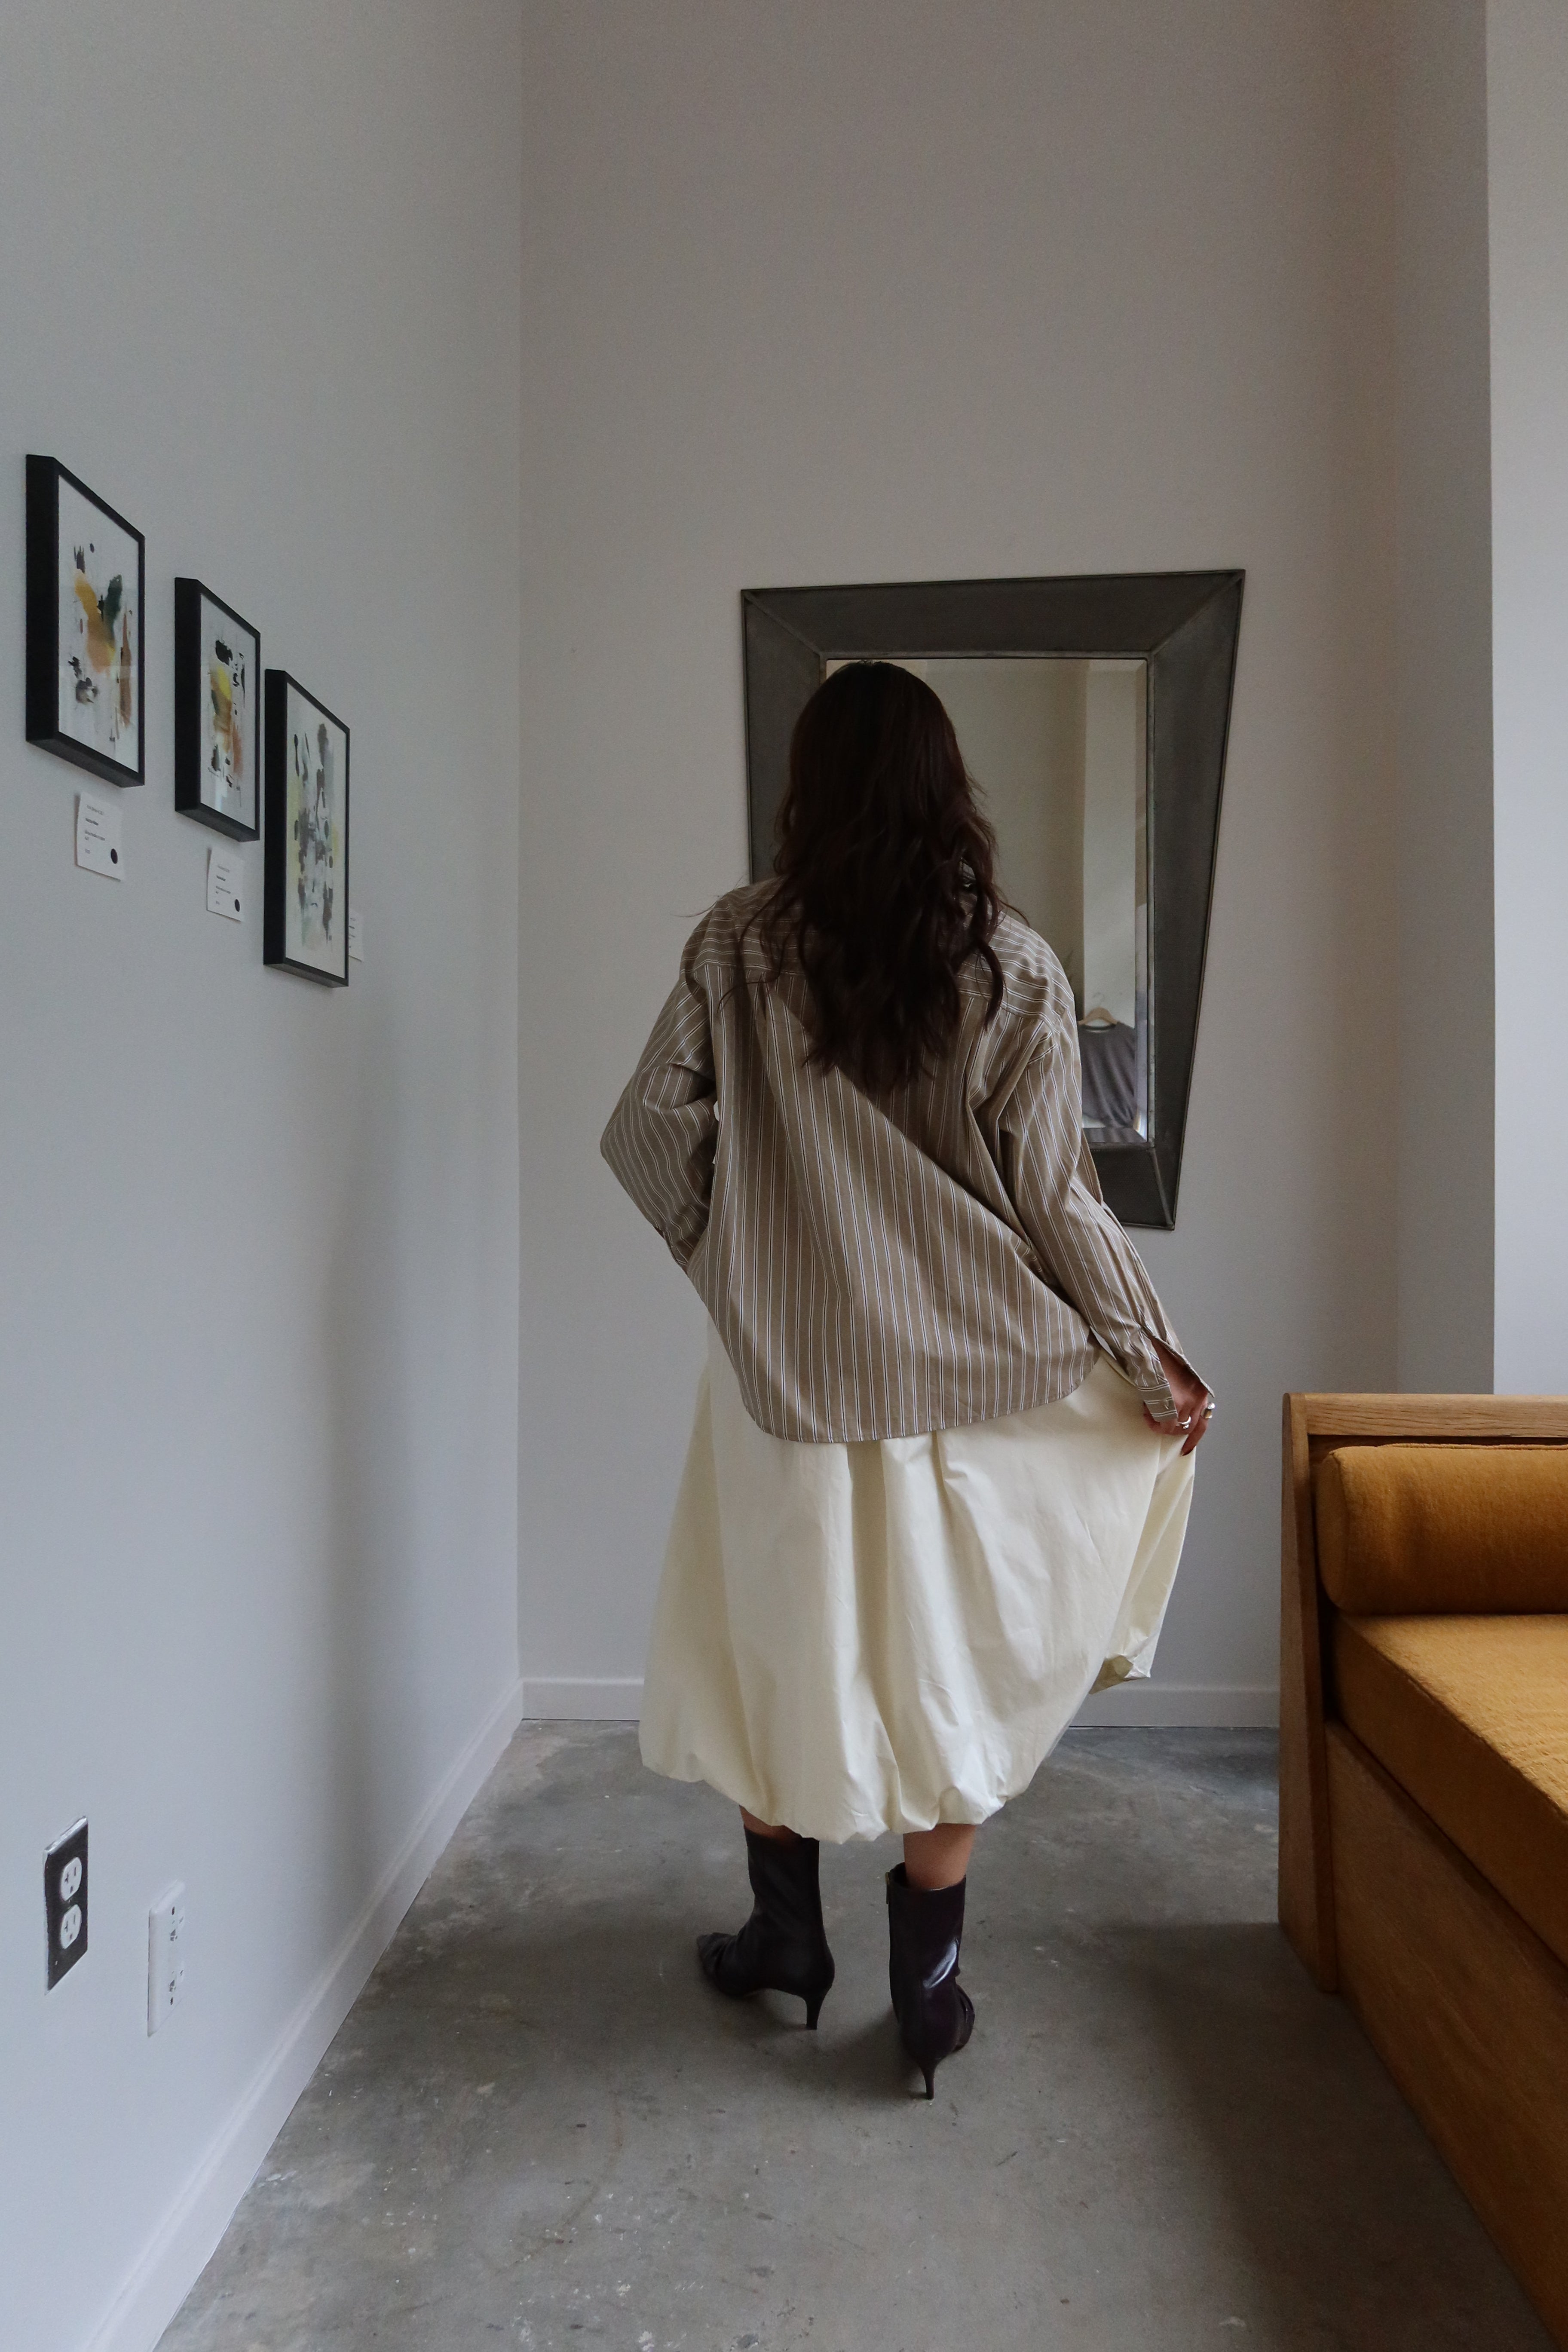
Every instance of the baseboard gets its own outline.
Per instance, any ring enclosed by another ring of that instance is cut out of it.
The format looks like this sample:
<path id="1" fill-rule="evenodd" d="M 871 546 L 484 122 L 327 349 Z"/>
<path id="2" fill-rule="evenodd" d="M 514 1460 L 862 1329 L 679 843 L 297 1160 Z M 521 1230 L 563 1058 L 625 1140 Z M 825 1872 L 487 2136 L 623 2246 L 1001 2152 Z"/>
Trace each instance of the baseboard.
<path id="1" fill-rule="evenodd" d="M 641 1676 L 615 1677 L 525 1677 L 521 1685 L 523 1719 L 636 1722 L 640 1715 L 643 1683 Z"/>
<path id="2" fill-rule="evenodd" d="M 1274 1727 L 1279 1722 L 1279 1692 L 1275 1685 L 1212 1685 L 1131 1681 L 1088 1700 L 1076 1720 L 1084 1725 L 1152 1727 Z M 640 1677 L 528 1677 L 522 1685 L 524 1719 L 636 1721 L 640 1714 L 642 1685 Z"/>
<path id="3" fill-rule="evenodd" d="M 1131 1680 L 1088 1698 L 1075 1720 L 1080 1726 L 1165 1728 L 1214 1728 L 1277 1727 L 1279 1718 L 1279 1696 L 1277 1685 L 1186 1685 L 1146 1680 Z"/>
<path id="4" fill-rule="evenodd" d="M 83 2352 L 151 2352 L 207 2263 L 265 2156 L 432 1868 L 512 1736 L 522 1712 L 522 1685 L 515 1683 L 490 1711 L 428 1802 L 359 1916 L 289 2020 L 233 2113 L 196 2168 L 86 2345 Z"/>

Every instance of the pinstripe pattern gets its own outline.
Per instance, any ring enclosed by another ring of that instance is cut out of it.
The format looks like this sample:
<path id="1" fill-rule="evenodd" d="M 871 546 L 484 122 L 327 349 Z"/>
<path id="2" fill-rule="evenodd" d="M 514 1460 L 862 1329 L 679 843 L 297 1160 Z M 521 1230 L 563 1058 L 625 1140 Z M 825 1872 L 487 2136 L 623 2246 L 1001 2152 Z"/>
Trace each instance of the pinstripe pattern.
<path id="1" fill-rule="evenodd" d="M 786 1440 L 841 1443 L 899 1437 L 1005 1416 L 1068 1395 L 1084 1381 L 1101 1349 L 1160 1417 L 1174 1409 L 1149 1336 L 1178 1345 L 1135 1250 L 1102 1199 L 1081 1129 L 1079 1066 L 1072 996 L 1053 951 L 1015 915 L 1004 915 L 994 943 L 1005 979 L 1005 1001 L 987 1026 L 988 976 L 979 965 L 961 978 L 962 1028 L 944 1066 L 912 1088 L 874 1102 L 841 1074 L 807 1068 L 806 982 L 789 965 L 771 989 L 752 919 L 770 885 L 762 883 L 720 898 L 687 943 L 679 979 L 602 1139 L 604 1157 L 702 1296 L 734 1367 L 747 1411 L 762 1428 Z"/>

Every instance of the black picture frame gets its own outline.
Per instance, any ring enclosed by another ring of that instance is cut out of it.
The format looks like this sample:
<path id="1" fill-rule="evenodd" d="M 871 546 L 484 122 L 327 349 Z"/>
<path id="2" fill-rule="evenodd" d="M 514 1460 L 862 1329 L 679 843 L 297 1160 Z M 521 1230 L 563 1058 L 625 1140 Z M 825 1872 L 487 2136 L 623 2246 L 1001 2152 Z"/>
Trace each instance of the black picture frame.
<path id="1" fill-rule="evenodd" d="M 201 581 L 182 575 L 174 581 L 174 805 L 177 810 L 237 841 L 259 838 L 262 804 L 262 677 L 260 632 Z M 215 761 L 225 759 L 224 740 L 228 738 L 229 777 L 238 775 L 239 814 L 205 796 L 215 791 L 232 798 L 234 783 L 215 783 Z M 228 705 L 226 724 L 219 714 L 220 686 L 226 684 Z M 208 615 L 213 616 L 213 647 L 207 646 Z M 236 704 L 243 696 L 244 711 L 237 716 Z M 244 815 L 248 783 L 249 822 Z"/>
<path id="2" fill-rule="evenodd" d="M 787 781 L 789 740 L 797 716 L 834 660 L 1030 657 L 1146 660 L 1148 676 L 1149 990 L 1152 1112 L 1148 1139 L 1090 1144 L 1105 1198 L 1124 1225 L 1168 1229 L 1174 1226 L 1217 855 L 1219 819 L 1246 573 L 1234 570 L 863 584 L 746 590 L 742 596 L 751 877 L 771 872 L 774 822 Z"/>
<path id="3" fill-rule="evenodd" d="M 314 693 L 284 670 L 270 667 L 264 672 L 265 729 L 265 811 L 263 961 L 324 985 L 348 985 L 350 729 Z M 332 851 L 324 884 L 321 872 L 321 833 L 323 823 L 341 833 L 341 856 Z M 336 772 L 337 738 L 341 738 L 341 793 Z M 312 941 L 311 931 L 325 931 L 324 941 Z"/>
<path id="4" fill-rule="evenodd" d="M 26 740 L 101 779 L 123 786 L 140 785 L 145 779 L 145 542 L 143 534 L 76 475 L 52 457 L 30 453 L 26 457 Z M 65 581 L 61 557 L 63 538 L 83 560 L 73 566 L 83 586 Z M 134 738 L 134 763 L 111 747 Z M 125 577 L 134 547 L 134 590 L 128 593 Z"/>

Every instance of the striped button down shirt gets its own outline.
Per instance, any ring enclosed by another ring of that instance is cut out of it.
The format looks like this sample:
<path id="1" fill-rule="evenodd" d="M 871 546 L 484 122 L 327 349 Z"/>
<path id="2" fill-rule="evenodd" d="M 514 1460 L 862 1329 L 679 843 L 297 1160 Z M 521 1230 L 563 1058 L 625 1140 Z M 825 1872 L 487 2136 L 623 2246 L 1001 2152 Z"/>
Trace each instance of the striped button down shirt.
<path id="1" fill-rule="evenodd" d="M 1052 950 L 1016 916 L 1004 914 L 993 944 L 1005 977 L 1005 1000 L 988 1023 L 989 973 L 977 960 L 960 976 L 962 1023 L 942 1066 L 911 1087 L 872 1100 L 842 1073 L 809 1066 L 808 983 L 791 962 L 771 984 L 754 919 L 771 885 L 732 890 L 710 909 L 686 945 L 679 978 L 604 1134 L 603 1155 L 702 1297 L 733 1365 L 748 1412 L 765 1431 L 796 1442 L 848 1442 L 900 1437 L 1006 1415 L 1070 1394 L 1103 1350 L 1159 1418 L 1175 1410 L 1150 1336 L 1180 1351 L 1139 1256 L 1102 1198 L 1081 1128 L 1079 1061 L 1071 991 Z"/>

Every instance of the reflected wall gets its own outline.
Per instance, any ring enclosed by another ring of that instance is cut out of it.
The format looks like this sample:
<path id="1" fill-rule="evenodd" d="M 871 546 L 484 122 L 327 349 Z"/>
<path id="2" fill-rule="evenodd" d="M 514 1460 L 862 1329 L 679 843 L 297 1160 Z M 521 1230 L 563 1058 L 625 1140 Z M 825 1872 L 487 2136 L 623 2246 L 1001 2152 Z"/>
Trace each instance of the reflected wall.
<path id="1" fill-rule="evenodd" d="M 1084 1079 L 1084 1118 L 1093 1141 L 1142 1139 L 1149 1133 L 1147 804 L 1147 664 L 1142 660 L 1024 659 L 910 662 L 942 699 L 997 837 L 999 878 L 1005 897 L 1057 952 L 1073 991 Z"/>

